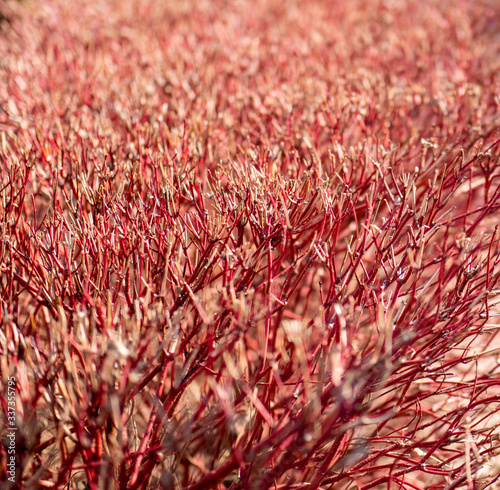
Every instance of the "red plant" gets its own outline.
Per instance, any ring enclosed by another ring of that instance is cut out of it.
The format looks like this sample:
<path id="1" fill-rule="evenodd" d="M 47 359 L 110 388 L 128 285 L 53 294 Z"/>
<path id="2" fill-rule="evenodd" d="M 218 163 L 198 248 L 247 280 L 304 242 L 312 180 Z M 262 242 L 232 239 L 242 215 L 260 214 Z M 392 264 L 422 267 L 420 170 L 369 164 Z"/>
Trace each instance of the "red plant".
<path id="1" fill-rule="evenodd" d="M 0 26 L 0 195 L 1 401 L 5 416 L 0 475 L 10 488 L 159 488 L 418 489 L 495 488 L 500 463 L 498 333 L 499 236 L 494 215 L 500 208 L 498 62 L 498 13 L 493 2 L 332 2 L 315 0 L 306 7 L 295 1 L 218 2 L 46 2 L 42 5 L 8 0 L 1 8 Z"/>

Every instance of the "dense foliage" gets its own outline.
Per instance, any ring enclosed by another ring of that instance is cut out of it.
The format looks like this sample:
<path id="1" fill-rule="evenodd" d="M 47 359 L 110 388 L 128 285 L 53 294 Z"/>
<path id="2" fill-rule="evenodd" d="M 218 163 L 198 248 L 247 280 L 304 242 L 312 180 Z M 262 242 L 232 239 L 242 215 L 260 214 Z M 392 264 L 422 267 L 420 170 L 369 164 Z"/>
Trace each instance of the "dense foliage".
<path id="1" fill-rule="evenodd" d="M 5 1 L 0 4 L 0 365 L 0 402 L 8 416 L 7 379 L 16 379 L 16 476 L 12 488 L 345 489 L 422 489 L 493 488 L 500 472 L 499 314 L 500 236 L 496 226 L 500 205 L 500 11 L 498 2 L 483 0 L 348 0 L 247 0 Z M 0 475 L 8 488 L 8 439 L 0 449 Z"/>

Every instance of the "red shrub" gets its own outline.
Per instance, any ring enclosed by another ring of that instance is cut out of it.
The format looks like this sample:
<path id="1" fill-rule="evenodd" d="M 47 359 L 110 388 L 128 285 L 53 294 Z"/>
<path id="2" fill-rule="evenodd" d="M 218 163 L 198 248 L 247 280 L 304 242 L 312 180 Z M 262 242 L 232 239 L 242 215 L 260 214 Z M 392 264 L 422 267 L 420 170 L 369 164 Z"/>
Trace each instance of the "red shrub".
<path id="1" fill-rule="evenodd" d="M 495 217 L 500 205 L 498 158 L 500 153 L 498 77 L 499 17 L 496 2 L 311 1 L 199 2 L 12 2 L 3 3 L 0 35 L 0 194 L 1 402 L 6 418 L 0 466 L 3 481 L 15 488 L 189 488 L 339 488 L 492 488 L 499 477 L 499 376 L 497 357 L 499 238 Z"/>

